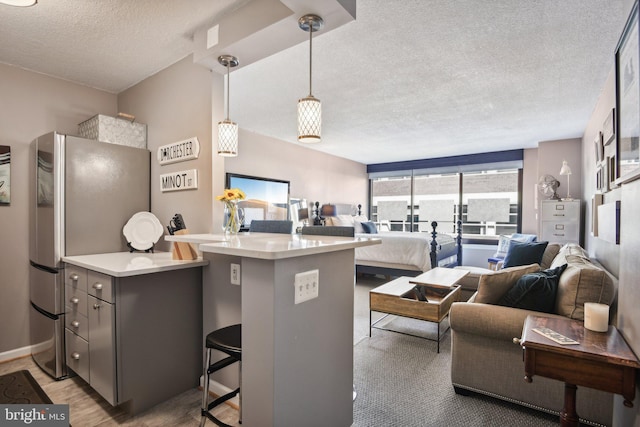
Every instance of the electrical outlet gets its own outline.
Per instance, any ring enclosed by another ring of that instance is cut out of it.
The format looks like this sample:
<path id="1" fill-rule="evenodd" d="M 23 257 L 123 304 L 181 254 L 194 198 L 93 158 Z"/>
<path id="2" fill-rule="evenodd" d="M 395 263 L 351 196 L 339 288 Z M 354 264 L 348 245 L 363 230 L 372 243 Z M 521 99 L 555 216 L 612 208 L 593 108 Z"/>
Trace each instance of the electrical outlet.
<path id="1" fill-rule="evenodd" d="M 240 264 L 231 263 L 230 266 L 230 281 L 232 285 L 240 285 Z"/>
<path id="2" fill-rule="evenodd" d="M 295 287 L 295 294 L 294 303 L 298 304 L 318 297 L 319 279 L 319 269 L 309 271 L 296 274 L 294 283 Z"/>

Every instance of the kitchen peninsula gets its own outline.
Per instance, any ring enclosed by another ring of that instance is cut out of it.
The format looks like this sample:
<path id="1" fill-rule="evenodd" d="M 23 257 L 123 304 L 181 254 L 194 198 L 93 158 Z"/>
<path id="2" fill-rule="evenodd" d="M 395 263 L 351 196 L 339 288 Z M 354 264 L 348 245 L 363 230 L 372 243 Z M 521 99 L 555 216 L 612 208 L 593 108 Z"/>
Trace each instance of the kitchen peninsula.
<path id="1" fill-rule="evenodd" d="M 144 253 L 111 253 L 62 257 L 65 264 L 65 302 L 66 308 L 65 325 L 67 365 L 112 405 L 122 405 L 128 412 L 135 414 L 196 386 L 202 369 L 202 350 L 196 345 L 202 333 L 201 299 L 202 267 L 208 263 L 202 259 L 186 261 L 173 260 L 170 252 Z"/>
<path id="2" fill-rule="evenodd" d="M 203 274 L 203 336 L 218 328 L 237 323 L 242 323 L 242 422 L 244 426 L 351 426 L 353 419 L 353 314 L 355 273 L 354 260 L 355 248 L 380 243 L 378 239 L 348 238 L 344 237 L 258 233 L 242 233 L 234 236 L 208 235 L 165 236 L 165 240 L 199 243 L 204 259 L 210 261 Z M 318 297 L 295 304 L 296 274 L 316 271 L 318 275 Z M 238 372 L 229 367 L 229 372 L 222 371 L 214 380 L 234 389 L 238 382 Z M 239 277 L 232 277 L 232 265 L 234 270 L 239 266 Z"/>

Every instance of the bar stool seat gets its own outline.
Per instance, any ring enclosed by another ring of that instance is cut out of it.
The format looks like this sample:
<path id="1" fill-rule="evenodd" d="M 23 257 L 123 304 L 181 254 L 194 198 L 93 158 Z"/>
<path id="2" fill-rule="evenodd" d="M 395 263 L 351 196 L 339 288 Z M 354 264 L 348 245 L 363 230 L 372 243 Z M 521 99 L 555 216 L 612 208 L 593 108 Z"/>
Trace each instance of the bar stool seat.
<path id="1" fill-rule="evenodd" d="M 213 416 L 210 411 L 215 407 L 238 395 L 240 391 L 240 387 L 208 403 L 209 382 L 209 378 L 211 374 L 219 370 L 236 362 L 240 362 L 240 376 L 241 374 L 241 361 L 242 357 L 241 338 L 241 324 L 237 324 L 218 329 L 208 334 L 205 341 L 207 351 L 207 355 L 204 373 L 203 397 L 202 402 L 200 427 L 204 426 L 207 418 L 220 427 L 232 427 Z M 218 350 L 228 355 L 227 357 L 214 363 L 211 363 L 211 350 Z"/>

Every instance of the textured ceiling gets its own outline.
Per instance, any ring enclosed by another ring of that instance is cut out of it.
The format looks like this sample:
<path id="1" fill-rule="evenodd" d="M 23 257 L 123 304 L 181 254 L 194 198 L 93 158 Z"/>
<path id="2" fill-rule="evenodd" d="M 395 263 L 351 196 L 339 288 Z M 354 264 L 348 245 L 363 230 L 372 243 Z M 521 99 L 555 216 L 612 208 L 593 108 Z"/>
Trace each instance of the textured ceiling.
<path id="1" fill-rule="evenodd" d="M 323 142 L 309 147 L 365 163 L 374 163 L 533 147 L 540 141 L 581 137 L 614 61 L 615 47 L 626 18 L 625 0 L 538 0 L 534 1 L 492 0 L 437 1 L 433 0 L 358 0 L 356 20 L 332 31 L 314 33 L 313 94 L 323 101 Z M 135 0 L 41 0 L 37 6 L 21 9 L 0 5 L 0 61 L 117 93 L 193 52 L 192 34 L 210 25 L 220 15 L 248 1 L 230 0 Z M 247 130 L 296 143 L 296 100 L 308 94 L 308 43 L 302 43 L 231 73 L 231 119 Z"/>

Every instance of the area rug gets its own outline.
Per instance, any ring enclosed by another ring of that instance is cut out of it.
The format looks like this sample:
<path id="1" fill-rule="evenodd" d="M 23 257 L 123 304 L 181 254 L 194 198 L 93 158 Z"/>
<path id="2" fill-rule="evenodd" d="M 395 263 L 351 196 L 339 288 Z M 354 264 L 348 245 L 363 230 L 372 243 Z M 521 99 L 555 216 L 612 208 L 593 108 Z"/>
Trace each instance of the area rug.
<path id="1" fill-rule="evenodd" d="M 22 370 L 0 376 L 0 404 L 51 404 L 52 402 L 33 377 L 28 370 Z"/>

